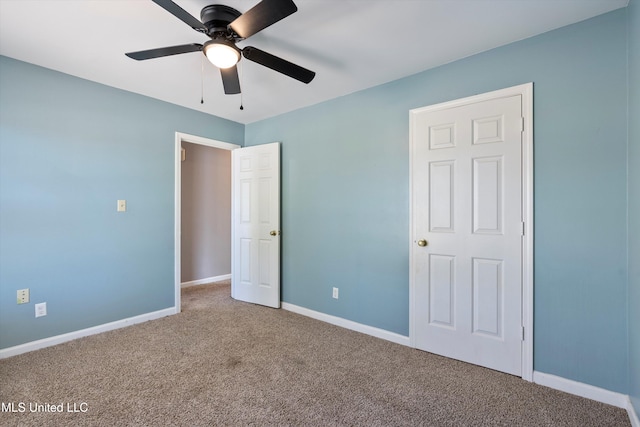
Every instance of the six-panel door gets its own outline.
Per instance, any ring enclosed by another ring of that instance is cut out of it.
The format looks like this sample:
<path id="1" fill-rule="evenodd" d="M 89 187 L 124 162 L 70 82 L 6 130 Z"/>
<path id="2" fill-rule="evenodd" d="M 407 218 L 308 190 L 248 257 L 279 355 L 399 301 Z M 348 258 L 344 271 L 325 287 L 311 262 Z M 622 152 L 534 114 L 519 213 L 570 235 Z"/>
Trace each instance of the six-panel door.
<path id="1" fill-rule="evenodd" d="M 521 170 L 522 130 L 522 97 L 518 95 L 442 109 L 412 110 L 412 172 L 413 256 L 415 344 L 420 349 L 517 375 L 521 375 L 522 329 L 522 176 Z M 427 246 L 417 246 L 418 240 L 427 240 Z"/>
<path id="2" fill-rule="evenodd" d="M 232 150 L 232 219 L 233 223 L 232 248 L 232 297 L 239 300 L 279 308 L 280 306 L 280 151 L 279 142 Z"/>

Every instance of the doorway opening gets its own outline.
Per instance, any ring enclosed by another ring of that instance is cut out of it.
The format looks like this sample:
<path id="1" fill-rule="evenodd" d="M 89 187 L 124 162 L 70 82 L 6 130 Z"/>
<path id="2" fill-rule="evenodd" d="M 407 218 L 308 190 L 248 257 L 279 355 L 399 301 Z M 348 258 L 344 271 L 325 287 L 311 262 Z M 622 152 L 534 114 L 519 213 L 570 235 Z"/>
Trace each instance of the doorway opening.
<path id="1" fill-rule="evenodd" d="M 226 263 L 231 264 L 231 238 L 229 233 L 227 244 L 211 245 L 210 236 L 217 231 L 231 233 L 231 197 L 225 202 L 228 206 L 227 212 L 222 212 L 215 221 L 208 221 L 207 213 L 215 209 L 212 197 L 217 194 L 231 193 L 231 151 L 240 147 L 239 145 L 182 133 L 176 131 L 175 140 L 175 221 L 174 251 L 175 257 L 174 269 L 175 295 L 175 313 L 181 312 L 181 289 L 183 283 L 193 285 L 221 280 L 230 279 L 229 272 L 218 274 L 209 272 L 220 272 Z M 211 161 L 216 162 L 219 166 L 228 168 L 228 188 L 224 189 L 225 183 L 207 183 L 203 181 L 213 179 L 212 172 L 200 164 L 193 168 L 184 167 L 187 174 L 183 175 L 183 159 L 199 154 Z M 183 200 L 189 201 L 189 209 L 183 210 Z M 183 256 L 192 260 L 186 266 L 183 262 Z M 183 215 L 187 215 L 189 220 L 188 224 L 183 224 Z M 183 178 L 186 184 L 192 184 L 190 188 L 183 188 Z M 217 260 L 211 258 L 217 251 L 220 255 Z M 228 246 L 226 253 L 222 253 L 225 247 Z M 225 218 L 229 219 L 225 226 Z M 212 194 L 206 194 L 209 190 Z"/>

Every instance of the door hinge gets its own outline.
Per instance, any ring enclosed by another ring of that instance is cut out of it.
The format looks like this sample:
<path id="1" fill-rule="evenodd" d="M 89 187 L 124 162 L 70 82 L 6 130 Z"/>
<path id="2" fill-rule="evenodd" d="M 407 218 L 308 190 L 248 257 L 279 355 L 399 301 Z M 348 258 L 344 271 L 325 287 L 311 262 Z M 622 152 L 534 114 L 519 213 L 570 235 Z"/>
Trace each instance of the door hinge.
<path id="1" fill-rule="evenodd" d="M 521 222 L 521 235 L 523 236 L 525 235 L 525 231 L 526 227 L 525 226 L 525 222 Z"/>
<path id="2" fill-rule="evenodd" d="M 524 132 L 525 126 L 525 118 L 523 117 L 521 117 L 520 126 L 521 129 L 519 130 L 522 132 Z"/>
<path id="3" fill-rule="evenodd" d="M 522 341 L 525 341 L 525 329 L 523 325 L 522 330 Z"/>

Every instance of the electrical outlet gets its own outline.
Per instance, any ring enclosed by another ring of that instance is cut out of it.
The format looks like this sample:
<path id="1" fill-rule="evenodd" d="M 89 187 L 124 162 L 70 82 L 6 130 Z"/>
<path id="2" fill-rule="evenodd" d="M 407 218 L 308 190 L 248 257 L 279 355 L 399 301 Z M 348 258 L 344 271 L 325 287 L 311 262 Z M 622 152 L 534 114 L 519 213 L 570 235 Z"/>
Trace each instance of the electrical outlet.
<path id="1" fill-rule="evenodd" d="M 30 292 L 28 288 L 26 289 L 22 289 L 17 291 L 17 304 L 24 304 L 29 302 L 30 298 Z"/>
<path id="2" fill-rule="evenodd" d="M 334 299 L 338 299 L 339 297 L 339 289 L 337 287 L 333 287 L 333 291 L 332 296 Z"/>
<path id="3" fill-rule="evenodd" d="M 46 302 L 42 303 L 35 304 L 35 318 L 45 316 L 47 315 L 47 309 Z"/>

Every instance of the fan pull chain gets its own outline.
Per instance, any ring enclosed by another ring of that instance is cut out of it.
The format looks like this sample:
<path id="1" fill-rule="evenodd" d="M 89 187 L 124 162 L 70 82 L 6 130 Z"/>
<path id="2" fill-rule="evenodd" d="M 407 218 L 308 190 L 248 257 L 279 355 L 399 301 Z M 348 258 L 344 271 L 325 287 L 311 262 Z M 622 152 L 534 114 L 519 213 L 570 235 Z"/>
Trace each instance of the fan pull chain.
<path id="1" fill-rule="evenodd" d="M 204 56 L 201 60 L 201 104 L 204 104 Z"/>
<path id="2" fill-rule="evenodd" d="M 243 65 L 240 65 L 240 87 L 243 87 Z M 244 110 L 243 103 L 243 91 L 240 92 L 241 97 L 240 108 L 239 108 L 241 111 Z"/>

